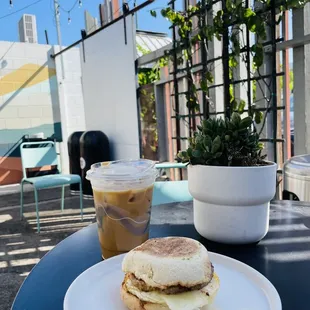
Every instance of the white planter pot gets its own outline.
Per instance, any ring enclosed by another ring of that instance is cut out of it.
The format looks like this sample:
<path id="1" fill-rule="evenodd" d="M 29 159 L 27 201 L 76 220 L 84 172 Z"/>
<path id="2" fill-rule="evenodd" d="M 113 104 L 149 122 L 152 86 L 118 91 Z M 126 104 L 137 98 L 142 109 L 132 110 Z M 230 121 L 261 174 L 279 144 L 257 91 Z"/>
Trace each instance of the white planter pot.
<path id="1" fill-rule="evenodd" d="M 267 166 L 249 167 L 236 167 L 204 166 L 200 165 L 188 166 L 188 172 L 189 190 L 194 199 L 194 225 L 199 234 L 212 241 L 230 244 L 242 244 L 253 243 L 259 241 L 267 234 L 269 226 L 269 218 L 270 200 L 274 197 L 276 190 L 276 177 L 277 165 L 273 163 Z"/>

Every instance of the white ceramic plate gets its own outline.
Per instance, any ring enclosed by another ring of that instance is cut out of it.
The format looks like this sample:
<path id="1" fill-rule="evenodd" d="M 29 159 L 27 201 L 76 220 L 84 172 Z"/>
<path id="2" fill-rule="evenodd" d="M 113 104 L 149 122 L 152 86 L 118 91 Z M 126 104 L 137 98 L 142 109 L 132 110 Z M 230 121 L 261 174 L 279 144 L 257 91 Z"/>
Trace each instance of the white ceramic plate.
<path id="1" fill-rule="evenodd" d="M 206 308 L 210 310 L 282 310 L 280 298 L 275 288 L 265 277 L 255 270 L 243 263 L 225 256 L 209 252 L 210 258 L 214 266 L 216 272 L 219 276 L 221 285 L 213 305 Z M 120 298 L 120 288 L 124 275 L 121 269 L 121 265 L 124 255 L 120 255 L 94 265 L 83 273 L 72 283 L 67 292 L 64 301 L 64 310 L 127 310 Z"/>

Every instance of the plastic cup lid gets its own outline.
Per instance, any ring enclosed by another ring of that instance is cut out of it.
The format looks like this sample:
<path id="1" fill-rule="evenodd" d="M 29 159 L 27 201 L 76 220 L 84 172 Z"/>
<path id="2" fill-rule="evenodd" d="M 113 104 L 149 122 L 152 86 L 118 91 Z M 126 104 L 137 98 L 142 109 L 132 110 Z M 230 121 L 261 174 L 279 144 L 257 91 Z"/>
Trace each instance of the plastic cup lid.
<path id="1" fill-rule="evenodd" d="M 140 159 L 138 160 L 121 160 L 109 162 L 105 162 L 93 164 L 87 174 L 86 178 L 89 180 L 97 179 L 95 180 L 124 181 L 128 181 L 140 179 L 144 179 L 150 177 L 156 177 L 157 173 L 157 169 L 155 167 L 155 162 L 145 159 Z"/>

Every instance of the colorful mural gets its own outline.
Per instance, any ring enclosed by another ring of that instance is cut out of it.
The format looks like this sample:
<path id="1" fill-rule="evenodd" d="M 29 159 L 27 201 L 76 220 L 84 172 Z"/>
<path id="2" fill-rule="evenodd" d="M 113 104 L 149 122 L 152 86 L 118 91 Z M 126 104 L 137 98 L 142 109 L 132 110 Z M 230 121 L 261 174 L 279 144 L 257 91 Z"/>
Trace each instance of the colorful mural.
<path id="1" fill-rule="evenodd" d="M 56 69 L 52 68 L 48 68 L 47 66 L 41 66 L 34 64 L 27 64 L 14 71 L 4 76 L 0 81 L 0 96 L 2 96 L 19 90 L 25 88 L 30 87 L 47 80 L 56 75 Z"/>
<path id="2" fill-rule="evenodd" d="M 11 65 L 0 71 L 0 185 L 19 183 L 22 176 L 22 171 L 19 148 L 24 136 L 41 133 L 47 138 L 51 137 L 61 141 L 60 115 L 59 108 L 57 83 L 56 70 L 53 62 L 49 60 L 45 50 L 42 50 L 42 60 L 44 55 L 46 62 L 42 61 L 41 65 L 33 63 L 26 63 L 14 69 L 14 62 L 8 57 L 7 63 Z M 22 61 L 29 61 L 27 58 Z"/>

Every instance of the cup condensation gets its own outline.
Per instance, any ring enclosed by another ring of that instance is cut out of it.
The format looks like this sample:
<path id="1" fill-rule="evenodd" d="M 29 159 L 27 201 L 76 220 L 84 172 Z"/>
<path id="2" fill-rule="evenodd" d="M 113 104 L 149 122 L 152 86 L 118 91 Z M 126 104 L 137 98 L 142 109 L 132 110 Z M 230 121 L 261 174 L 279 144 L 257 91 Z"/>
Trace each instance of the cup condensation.
<path id="1" fill-rule="evenodd" d="M 149 229 L 151 210 L 151 205 L 154 182 L 157 176 L 157 172 L 152 161 L 142 159 L 134 161 L 118 161 L 107 163 L 99 163 L 92 165 L 91 169 L 87 172 L 87 179 L 91 181 L 94 195 L 94 199 L 98 229 L 98 234 L 103 257 L 107 258 L 127 252 L 146 241 L 149 236 Z"/>

